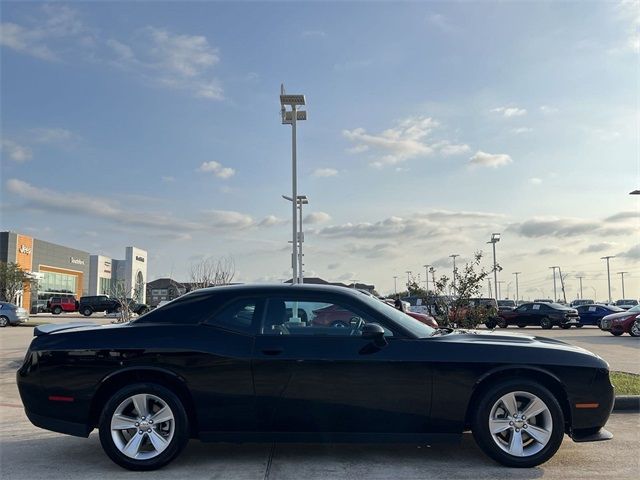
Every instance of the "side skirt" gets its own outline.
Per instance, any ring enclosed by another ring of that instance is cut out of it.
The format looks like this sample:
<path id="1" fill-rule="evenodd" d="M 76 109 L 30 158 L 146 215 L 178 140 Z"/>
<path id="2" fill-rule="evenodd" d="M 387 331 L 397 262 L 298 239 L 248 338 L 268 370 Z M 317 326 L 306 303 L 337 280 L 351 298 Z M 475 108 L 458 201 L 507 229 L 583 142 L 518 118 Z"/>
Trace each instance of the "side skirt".
<path id="1" fill-rule="evenodd" d="M 200 432 L 199 437 L 202 442 L 257 443 L 266 443 L 270 442 L 287 443 L 404 443 L 408 444 L 455 443 L 460 441 L 462 436 L 460 433 L 436 433 L 414 434 L 392 433 L 356 433 L 334 432 Z"/>

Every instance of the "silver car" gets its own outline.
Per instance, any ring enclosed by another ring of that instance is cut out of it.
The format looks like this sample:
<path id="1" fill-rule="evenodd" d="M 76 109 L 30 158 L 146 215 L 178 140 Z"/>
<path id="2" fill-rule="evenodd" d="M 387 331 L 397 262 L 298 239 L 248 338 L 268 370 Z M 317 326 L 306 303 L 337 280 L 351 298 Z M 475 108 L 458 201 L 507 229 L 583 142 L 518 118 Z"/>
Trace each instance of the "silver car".
<path id="1" fill-rule="evenodd" d="M 25 322 L 29 319 L 29 315 L 26 309 L 17 306 L 11 303 L 7 302 L 0 302 L 0 327 L 4 327 L 10 325 L 17 325 L 20 323 Z"/>

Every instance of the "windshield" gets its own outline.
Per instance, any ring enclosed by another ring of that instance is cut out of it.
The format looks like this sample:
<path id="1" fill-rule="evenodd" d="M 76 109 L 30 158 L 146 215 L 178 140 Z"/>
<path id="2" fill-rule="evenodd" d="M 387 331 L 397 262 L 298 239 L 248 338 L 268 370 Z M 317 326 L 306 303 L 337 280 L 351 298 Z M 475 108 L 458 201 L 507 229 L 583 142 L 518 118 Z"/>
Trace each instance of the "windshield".
<path id="1" fill-rule="evenodd" d="M 640 312 L 640 305 L 638 305 L 633 307 L 626 311 L 631 312 Z"/>
<path id="2" fill-rule="evenodd" d="M 429 337 L 435 333 L 434 329 L 424 324 L 404 313 L 389 305 L 384 302 L 363 294 L 360 298 L 363 301 L 392 321 L 419 338 Z"/>

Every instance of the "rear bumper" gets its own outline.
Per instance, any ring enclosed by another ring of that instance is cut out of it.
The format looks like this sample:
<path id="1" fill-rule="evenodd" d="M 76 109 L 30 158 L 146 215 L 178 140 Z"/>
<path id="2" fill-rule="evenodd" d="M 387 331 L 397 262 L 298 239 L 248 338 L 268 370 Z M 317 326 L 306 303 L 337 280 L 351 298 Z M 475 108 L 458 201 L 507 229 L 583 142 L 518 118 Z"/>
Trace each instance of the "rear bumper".
<path id="1" fill-rule="evenodd" d="M 88 437 L 93 429 L 85 424 L 71 422 L 44 416 L 33 413 L 25 409 L 25 412 L 31 423 L 38 427 L 56 432 L 81 437 Z"/>

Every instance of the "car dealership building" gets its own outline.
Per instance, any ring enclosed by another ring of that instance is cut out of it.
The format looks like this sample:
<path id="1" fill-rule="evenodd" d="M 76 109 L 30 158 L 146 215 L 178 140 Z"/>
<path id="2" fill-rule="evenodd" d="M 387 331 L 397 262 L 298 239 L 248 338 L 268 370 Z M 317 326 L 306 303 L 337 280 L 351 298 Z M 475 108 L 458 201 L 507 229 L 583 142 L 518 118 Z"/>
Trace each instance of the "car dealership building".
<path id="1" fill-rule="evenodd" d="M 37 281 L 31 289 L 27 285 L 12 301 L 34 313 L 52 296 L 73 295 L 78 299 L 82 296 L 90 295 L 109 294 L 117 284 L 124 286 L 131 296 L 144 304 L 146 293 L 147 265 L 147 251 L 134 247 L 126 247 L 124 260 L 117 260 L 101 255 L 93 255 L 88 252 L 55 244 L 18 233 L 5 231 L 0 233 L 0 261 L 17 264 Z"/>

